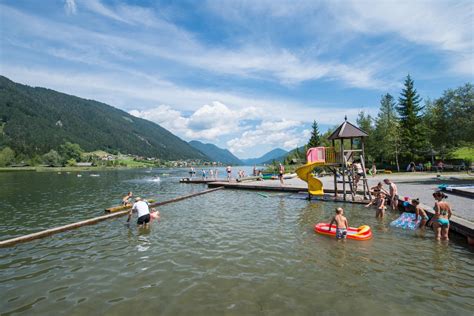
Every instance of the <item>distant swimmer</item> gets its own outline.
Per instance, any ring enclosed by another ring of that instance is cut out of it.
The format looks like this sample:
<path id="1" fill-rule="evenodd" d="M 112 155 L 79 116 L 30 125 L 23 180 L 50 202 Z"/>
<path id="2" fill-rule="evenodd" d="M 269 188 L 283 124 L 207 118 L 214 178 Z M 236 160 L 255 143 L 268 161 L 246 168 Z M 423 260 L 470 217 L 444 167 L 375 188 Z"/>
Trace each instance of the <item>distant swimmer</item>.
<path id="1" fill-rule="evenodd" d="M 151 220 L 149 207 L 147 202 L 143 200 L 139 197 L 136 197 L 133 206 L 130 210 L 128 214 L 127 222 L 131 222 L 130 221 L 133 211 L 136 211 L 138 216 L 137 224 L 140 228 L 141 227 L 149 228 L 150 218 Z"/>
<path id="2" fill-rule="evenodd" d="M 130 200 L 132 199 L 133 195 L 133 193 L 132 192 L 128 192 L 128 194 L 123 197 L 122 200 L 122 205 L 125 206 L 131 204 Z"/>

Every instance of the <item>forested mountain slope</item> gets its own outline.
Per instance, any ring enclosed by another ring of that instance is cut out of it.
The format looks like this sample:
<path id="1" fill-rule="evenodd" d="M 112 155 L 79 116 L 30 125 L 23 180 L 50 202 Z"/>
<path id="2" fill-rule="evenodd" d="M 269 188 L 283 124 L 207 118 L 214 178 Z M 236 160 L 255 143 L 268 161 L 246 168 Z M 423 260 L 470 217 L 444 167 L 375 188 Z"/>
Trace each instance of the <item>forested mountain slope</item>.
<path id="1" fill-rule="evenodd" d="M 208 160 L 208 157 L 162 127 L 149 121 L 135 117 L 121 110 L 100 102 L 88 100 L 43 88 L 36 88 L 16 83 L 0 75 L 0 147 L 9 146 L 17 153 L 21 153 L 28 156 L 44 154 L 52 149 L 56 149 L 66 141 L 79 144 L 85 151 L 104 150 L 110 152 L 118 152 L 158 158 L 167 160 L 188 159 L 199 159 Z"/>

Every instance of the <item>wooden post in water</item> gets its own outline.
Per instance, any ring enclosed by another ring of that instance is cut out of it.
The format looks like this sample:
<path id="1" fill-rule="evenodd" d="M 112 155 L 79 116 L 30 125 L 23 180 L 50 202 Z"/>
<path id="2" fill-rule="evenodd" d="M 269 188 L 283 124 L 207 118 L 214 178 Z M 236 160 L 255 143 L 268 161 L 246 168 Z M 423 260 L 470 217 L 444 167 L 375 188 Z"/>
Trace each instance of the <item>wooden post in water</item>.
<path id="1" fill-rule="evenodd" d="M 49 229 L 35 233 L 30 234 L 6 240 L 0 241 L 0 248 L 12 246 L 18 243 L 25 242 L 45 237 L 51 235 L 81 227 L 83 226 L 95 224 L 102 221 L 112 218 L 123 216 L 129 214 L 130 208 L 125 210 L 114 213 L 101 216 L 66 225 Z M 218 187 L 187 195 L 182 196 L 169 200 L 150 204 L 151 207 L 159 206 L 180 201 L 197 196 L 216 191 L 225 188 L 223 187 Z"/>

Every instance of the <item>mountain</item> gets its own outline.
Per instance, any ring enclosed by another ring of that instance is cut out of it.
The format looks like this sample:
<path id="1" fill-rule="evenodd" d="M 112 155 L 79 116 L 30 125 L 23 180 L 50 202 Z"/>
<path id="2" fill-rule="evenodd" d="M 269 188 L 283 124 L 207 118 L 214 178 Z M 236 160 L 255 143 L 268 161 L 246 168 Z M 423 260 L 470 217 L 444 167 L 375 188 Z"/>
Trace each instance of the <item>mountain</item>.
<path id="1" fill-rule="evenodd" d="M 274 160 L 281 161 L 285 158 L 284 157 L 288 154 L 288 152 L 282 149 L 278 148 L 271 151 L 258 158 L 246 159 L 242 160 L 242 162 L 246 165 L 267 164 L 273 162 Z"/>
<path id="2" fill-rule="evenodd" d="M 52 149 L 56 149 L 65 142 L 77 143 L 86 151 L 103 150 L 109 152 L 118 152 L 168 160 L 189 159 L 196 159 L 209 160 L 208 157 L 162 127 L 149 121 L 135 117 L 123 111 L 109 105 L 92 100 L 88 100 L 44 88 L 36 88 L 16 83 L 0 75 L 0 146 L 10 146 L 15 152 L 29 156 L 44 154 Z"/>
<path id="3" fill-rule="evenodd" d="M 197 141 L 192 141 L 188 143 L 193 147 L 205 154 L 207 156 L 213 161 L 217 162 L 221 162 L 225 164 L 237 165 L 241 165 L 242 161 L 231 153 L 229 150 L 220 148 L 214 145 L 209 143 L 205 144 L 201 142 Z"/>

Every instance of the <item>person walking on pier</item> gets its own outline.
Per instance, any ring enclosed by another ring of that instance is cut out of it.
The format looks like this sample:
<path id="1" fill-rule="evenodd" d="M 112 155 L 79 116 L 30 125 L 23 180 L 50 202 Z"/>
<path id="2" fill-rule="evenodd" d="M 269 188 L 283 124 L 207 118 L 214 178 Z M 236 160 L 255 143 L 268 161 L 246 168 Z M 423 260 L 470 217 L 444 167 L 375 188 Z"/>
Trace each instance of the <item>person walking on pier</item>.
<path id="1" fill-rule="evenodd" d="M 389 195 L 390 199 L 390 204 L 392 208 L 392 210 L 397 210 L 398 208 L 398 200 L 399 198 L 397 186 L 392 182 L 388 179 L 384 179 L 384 183 L 387 185 L 389 185 L 389 192 L 387 192 L 384 190 Z"/>
<path id="2" fill-rule="evenodd" d="M 279 166 L 279 176 L 280 184 L 283 185 L 284 183 L 283 177 L 285 170 L 284 166 L 280 163 Z"/>
<path id="3" fill-rule="evenodd" d="M 229 165 L 226 167 L 227 177 L 228 182 L 232 181 L 231 180 L 232 173 L 232 169 L 230 165 Z"/>

